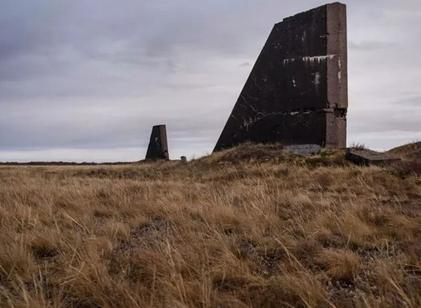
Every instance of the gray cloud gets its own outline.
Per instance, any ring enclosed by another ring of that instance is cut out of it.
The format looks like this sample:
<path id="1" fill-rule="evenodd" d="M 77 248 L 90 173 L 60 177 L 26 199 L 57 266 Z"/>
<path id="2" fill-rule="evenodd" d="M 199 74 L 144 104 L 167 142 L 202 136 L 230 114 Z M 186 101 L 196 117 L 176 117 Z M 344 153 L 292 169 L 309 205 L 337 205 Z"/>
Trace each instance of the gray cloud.
<path id="1" fill-rule="evenodd" d="M 351 41 L 350 43 L 349 41 L 349 49 L 359 51 L 364 51 L 371 52 L 376 50 L 380 50 L 388 48 L 395 47 L 394 46 L 393 42 L 387 42 L 373 41 L 369 41 L 355 42 Z"/>
<path id="2" fill-rule="evenodd" d="M 47 159 L 60 157 L 79 160 L 86 154 L 86 160 L 105 159 L 140 159 L 144 153 L 152 124 L 167 122 L 173 158 L 180 154 L 197 155 L 210 152 L 234 104 L 248 74 L 274 23 L 285 17 L 321 4 L 323 1 L 309 0 L 290 3 L 274 0 L 246 0 L 193 2 L 185 0 L 160 1 L 130 0 L 119 2 L 112 0 L 71 1 L 57 0 L 3 0 L 0 17 L 0 160 L 8 159 L 12 156 L 26 160 L 32 157 Z M 415 38 L 421 36 L 421 2 L 412 0 L 402 2 L 349 0 L 350 93 L 349 138 L 380 148 L 409 141 L 420 132 L 419 120 L 421 107 L 418 101 L 421 60 L 418 56 L 419 43 Z M 392 138 L 378 136 L 390 136 L 390 131 L 395 132 Z"/>
<path id="3" fill-rule="evenodd" d="M 421 105 L 421 96 L 413 96 L 411 97 L 405 98 L 398 102 L 396 103 L 399 104 L 406 105 L 410 107 L 415 107 L 416 109 L 414 110 L 417 110 Z"/>

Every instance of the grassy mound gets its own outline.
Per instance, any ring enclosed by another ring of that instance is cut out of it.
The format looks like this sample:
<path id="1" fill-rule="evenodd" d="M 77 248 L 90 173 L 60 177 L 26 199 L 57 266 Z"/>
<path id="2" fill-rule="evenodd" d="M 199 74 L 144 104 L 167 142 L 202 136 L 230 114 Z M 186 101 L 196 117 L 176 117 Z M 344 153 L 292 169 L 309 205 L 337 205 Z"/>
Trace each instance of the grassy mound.
<path id="1" fill-rule="evenodd" d="M 421 142 L 416 142 L 394 148 L 387 152 L 396 155 L 405 159 L 416 159 L 421 160 Z"/>
<path id="2" fill-rule="evenodd" d="M 329 150 L 323 149 L 318 155 L 306 156 L 308 157 L 293 154 L 285 150 L 281 144 L 261 144 L 245 143 L 236 147 L 215 153 L 211 155 L 202 158 L 198 160 L 199 163 L 210 164 L 236 164 L 238 165 L 246 163 L 270 163 L 274 164 L 279 163 L 290 163 L 295 165 L 320 166 L 324 165 L 327 166 L 339 165 L 344 166 L 349 164 L 345 159 L 345 150 Z"/>
<path id="3" fill-rule="evenodd" d="M 413 175 L 417 176 L 421 176 L 421 141 L 401 146 L 388 151 L 388 153 L 401 157 L 402 161 L 392 166 L 392 170 L 397 174 L 402 177 Z"/>

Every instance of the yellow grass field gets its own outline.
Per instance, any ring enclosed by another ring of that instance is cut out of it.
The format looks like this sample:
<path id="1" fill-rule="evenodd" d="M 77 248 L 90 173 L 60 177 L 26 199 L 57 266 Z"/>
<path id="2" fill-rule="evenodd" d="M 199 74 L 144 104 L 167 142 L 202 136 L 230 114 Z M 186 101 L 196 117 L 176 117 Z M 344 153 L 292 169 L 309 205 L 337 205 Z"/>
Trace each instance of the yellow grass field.
<path id="1" fill-rule="evenodd" d="M 132 164 L 117 166 L 0 166 L 0 307 L 421 307 L 421 180 L 419 170 L 401 165 L 382 167 L 359 167 L 346 163 L 343 152 L 329 152 L 310 158 L 293 157 L 282 152 L 279 146 L 244 145 L 237 148 L 186 163 L 180 161 Z"/>

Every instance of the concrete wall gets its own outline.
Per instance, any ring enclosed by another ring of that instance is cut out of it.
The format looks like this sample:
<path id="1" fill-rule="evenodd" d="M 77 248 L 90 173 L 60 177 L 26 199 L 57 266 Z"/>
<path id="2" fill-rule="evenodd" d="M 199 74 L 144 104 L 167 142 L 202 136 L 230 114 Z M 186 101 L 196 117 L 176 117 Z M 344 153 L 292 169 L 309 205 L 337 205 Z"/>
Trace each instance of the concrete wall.
<path id="1" fill-rule="evenodd" d="M 168 145 L 167 140 L 166 125 L 158 125 L 153 127 L 150 138 L 149 146 L 148 147 L 146 156 L 145 160 L 158 160 L 162 159 L 167 160 L 169 159 Z"/>
<path id="2" fill-rule="evenodd" d="M 258 142 L 278 142 L 286 144 L 316 144 L 326 147 L 342 148 L 346 146 L 346 113 L 348 105 L 347 70 L 346 6 L 339 3 L 333 3 L 287 18 L 275 25 L 248 79 L 216 145 L 215 150 L 231 147 L 247 141 Z"/>

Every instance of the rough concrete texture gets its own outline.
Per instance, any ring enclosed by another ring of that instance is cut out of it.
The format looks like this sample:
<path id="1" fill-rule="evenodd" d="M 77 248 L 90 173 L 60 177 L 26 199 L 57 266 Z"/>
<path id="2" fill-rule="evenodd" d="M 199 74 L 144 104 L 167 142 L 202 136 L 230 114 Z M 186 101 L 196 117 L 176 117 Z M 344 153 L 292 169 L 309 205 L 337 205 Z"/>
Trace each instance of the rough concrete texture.
<path id="1" fill-rule="evenodd" d="M 399 157 L 386 153 L 373 151 L 366 149 L 361 149 L 351 148 L 347 150 L 346 155 L 346 159 L 356 164 L 361 165 L 380 165 L 397 161 L 401 160 Z"/>
<path id="2" fill-rule="evenodd" d="M 294 155 L 307 156 L 314 155 L 320 153 L 321 149 L 320 145 L 312 144 L 304 144 L 302 145 L 293 145 L 285 146 L 284 150 L 291 153 L 296 154 Z"/>
<path id="3" fill-rule="evenodd" d="M 158 125 L 153 127 L 148 148 L 145 160 L 168 160 L 169 156 L 167 139 L 166 126 L 164 125 Z"/>
<path id="4" fill-rule="evenodd" d="M 346 116 L 348 104 L 347 75 L 347 52 L 346 5 L 338 3 L 333 3 L 287 18 L 275 25 L 248 79 L 215 147 L 215 151 L 234 146 L 247 141 L 268 143 L 297 144 L 316 144 L 323 147 L 342 148 L 346 147 Z"/>

